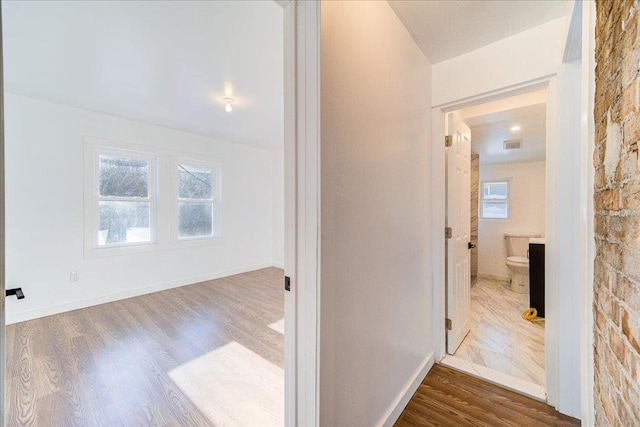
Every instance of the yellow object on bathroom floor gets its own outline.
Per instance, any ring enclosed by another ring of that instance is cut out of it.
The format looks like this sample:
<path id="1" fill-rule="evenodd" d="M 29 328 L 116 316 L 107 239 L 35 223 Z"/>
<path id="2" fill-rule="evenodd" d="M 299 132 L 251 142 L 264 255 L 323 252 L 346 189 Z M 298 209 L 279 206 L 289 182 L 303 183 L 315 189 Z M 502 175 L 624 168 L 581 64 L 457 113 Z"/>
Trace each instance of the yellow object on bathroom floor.
<path id="1" fill-rule="evenodd" d="M 522 313 L 522 318 L 529 321 L 534 322 L 538 322 L 546 320 L 542 317 L 538 317 L 537 314 L 537 310 L 534 308 L 529 308 Z"/>

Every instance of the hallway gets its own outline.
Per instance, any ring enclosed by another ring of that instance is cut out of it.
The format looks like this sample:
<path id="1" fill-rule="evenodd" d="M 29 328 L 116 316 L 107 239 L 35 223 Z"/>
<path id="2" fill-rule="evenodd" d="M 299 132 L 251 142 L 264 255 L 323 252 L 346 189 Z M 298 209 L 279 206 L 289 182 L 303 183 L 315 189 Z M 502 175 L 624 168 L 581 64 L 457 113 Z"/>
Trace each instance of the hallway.
<path id="1" fill-rule="evenodd" d="M 562 414 L 544 403 L 534 400 L 440 365 L 436 363 L 423 381 L 396 423 L 395 427 L 414 426 L 538 426 L 544 425 L 561 426 L 580 426 L 580 421 Z"/>

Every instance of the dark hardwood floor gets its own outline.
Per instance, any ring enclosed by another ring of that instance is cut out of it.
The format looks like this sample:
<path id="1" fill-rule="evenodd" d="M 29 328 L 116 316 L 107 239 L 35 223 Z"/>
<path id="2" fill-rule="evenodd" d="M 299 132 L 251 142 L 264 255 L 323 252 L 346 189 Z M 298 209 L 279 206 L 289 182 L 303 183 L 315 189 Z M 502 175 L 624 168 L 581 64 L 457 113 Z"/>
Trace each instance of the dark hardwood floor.
<path id="1" fill-rule="evenodd" d="M 419 387 L 395 425 L 399 427 L 408 426 L 520 426 L 580 426 L 579 420 L 560 414 L 553 408 L 545 404 L 440 365 L 436 363 Z"/>
<path id="2" fill-rule="evenodd" d="M 283 374 L 284 358 L 282 269 L 269 268 L 15 324 L 7 327 L 6 425 L 11 426 L 136 426 L 283 425 Z"/>

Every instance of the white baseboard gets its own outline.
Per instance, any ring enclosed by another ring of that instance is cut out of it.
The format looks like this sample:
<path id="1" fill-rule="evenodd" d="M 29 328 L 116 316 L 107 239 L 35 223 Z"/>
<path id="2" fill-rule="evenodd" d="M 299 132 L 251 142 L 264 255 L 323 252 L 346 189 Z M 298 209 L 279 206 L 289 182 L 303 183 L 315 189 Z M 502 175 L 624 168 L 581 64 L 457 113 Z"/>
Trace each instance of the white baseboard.
<path id="1" fill-rule="evenodd" d="M 17 313 L 6 314 L 6 322 L 7 325 L 75 310 L 97 305 L 152 293 L 188 285 L 243 273 L 273 266 L 273 263 L 267 262 L 236 269 L 234 269 L 172 281 L 140 288 L 133 289 L 121 292 L 72 301 L 65 303 Z"/>
<path id="2" fill-rule="evenodd" d="M 477 276 L 478 278 L 482 278 L 494 280 L 510 282 L 510 277 L 508 276 L 497 275 L 487 274 L 478 274 Z"/>
<path id="3" fill-rule="evenodd" d="M 431 368 L 434 364 L 434 352 L 432 351 L 425 359 L 416 371 L 413 376 L 406 384 L 404 388 L 384 415 L 378 425 L 389 427 L 394 425 Z"/>
<path id="4" fill-rule="evenodd" d="M 277 263 L 273 262 L 271 266 L 282 269 L 284 269 L 284 264 L 282 263 Z"/>

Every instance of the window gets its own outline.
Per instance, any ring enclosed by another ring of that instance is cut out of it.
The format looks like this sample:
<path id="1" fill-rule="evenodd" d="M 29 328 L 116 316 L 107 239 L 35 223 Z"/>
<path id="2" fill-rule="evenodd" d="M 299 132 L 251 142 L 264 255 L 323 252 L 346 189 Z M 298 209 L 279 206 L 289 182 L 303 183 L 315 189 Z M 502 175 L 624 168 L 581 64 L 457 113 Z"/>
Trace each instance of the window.
<path id="1" fill-rule="evenodd" d="M 196 161 L 178 159 L 177 164 L 177 239 L 187 239 L 211 237 L 215 237 L 217 233 L 216 227 L 217 211 L 216 213 L 217 173 L 215 164 Z"/>
<path id="2" fill-rule="evenodd" d="M 508 179 L 492 180 L 482 181 L 482 188 L 480 206 L 480 216 L 484 219 L 509 219 L 509 200 L 510 178 Z"/>
<path id="3" fill-rule="evenodd" d="M 122 245 L 151 243 L 153 239 L 154 182 L 153 175 L 155 164 L 153 156 L 142 153 L 124 152 L 106 149 L 96 149 L 96 184 L 94 199 L 97 215 L 97 228 L 94 242 L 100 247 Z"/>
<path id="4" fill-rule="evenodd" d="M 187 157 L 182 153 L 169 149 L 134 144 L 86 136 L 85 141 L 84 220 L 84 258 L 103 257 L 218 244 L 222 243 L 220 225 L 220 164 L 209 156 L 192 154 Z"/>

